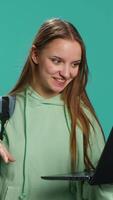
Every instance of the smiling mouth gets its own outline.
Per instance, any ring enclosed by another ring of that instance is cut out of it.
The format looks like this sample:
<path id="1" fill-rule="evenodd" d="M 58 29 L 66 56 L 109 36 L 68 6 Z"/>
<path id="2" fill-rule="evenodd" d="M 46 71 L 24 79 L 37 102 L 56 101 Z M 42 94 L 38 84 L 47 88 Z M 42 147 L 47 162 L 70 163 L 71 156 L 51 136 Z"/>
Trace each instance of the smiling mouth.
<path id="1" fill-rule="evenodd" d="M 54 77 L 55 80 L 61 83 L 65 83 L 67 81 L 64 79 L 60 78 L 56 78 Z"/>
<path id="2" fill-rule="evenodd" d="M 65 86 L 67 81 L 65 79 L 59 78 L 55 78 L 54 76 L 53 80 L 54 78 L 54 82 L 56 86 L 60 87 L 64 87 Z"/>

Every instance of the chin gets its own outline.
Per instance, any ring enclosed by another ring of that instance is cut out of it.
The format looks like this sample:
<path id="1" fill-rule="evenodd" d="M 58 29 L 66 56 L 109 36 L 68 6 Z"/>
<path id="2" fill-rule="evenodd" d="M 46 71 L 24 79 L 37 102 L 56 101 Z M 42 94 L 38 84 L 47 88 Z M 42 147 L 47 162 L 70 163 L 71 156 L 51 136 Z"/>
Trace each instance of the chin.
<path id="1" fill-rule="evenodd" d="M 53 90 L 53 93 L 56 94 L 56 95 L 61 93 L 64 89 L 59 89 L 61 90 L 56 89 L 58 90 Z"/>
<path id="2" fill-rule="evenodd" d="M 50 83 L 48 88 L 50 92 L 51 90 L 51 94 L 52 93 L 56 95 L 60 93 L 65 89 L 67 85 L 64 86 L 63 84 L 62 88 L 60 85 L 59 87 L 55 85 L 51 84 Z"/>

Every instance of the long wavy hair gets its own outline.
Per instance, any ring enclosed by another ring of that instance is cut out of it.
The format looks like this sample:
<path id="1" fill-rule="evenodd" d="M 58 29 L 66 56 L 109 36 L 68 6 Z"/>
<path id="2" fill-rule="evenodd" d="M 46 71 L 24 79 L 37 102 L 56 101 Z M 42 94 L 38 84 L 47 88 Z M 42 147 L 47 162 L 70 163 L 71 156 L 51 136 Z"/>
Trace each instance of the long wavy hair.
<path id="1" fill-rule="evenodd" d="M 33 42 L 33 43 L 39 52 L 44 49 L 46 45 L 55 39 L 60 38 L 73 41 L 75 40 L 76 41 L 80 44 L 82 52 L 81 59 L 78 76 L 71 81 L 62 92 L 62 98 L 64 102 L 68 109 L 68 110 L 71 120 L 70 146 L 71 162 L 72 171 L 75 171 L 76 167 L 76 154 L 77 150 L 76 137 L 76 129 L 77 125 L 81 125 L 83 136 L 84 159 L 84 163 L 86 167 L 86 169 L 93 168 L 91 161 L 88 156 L 87 148 L 89 144 L 90 125 L 94 128 L 90 120 L 86 114 L 85 113 L 81 105 L 81 102 L 83 102 L 84 106 L 91 112 L 96 119 L 98 123 L 99 123 L 94 110 L 89 99 L 87 95 L 86 89 L 86 86 L 88 78 L 88 68 L 86 56 L 86 51 L 85 46 L 83 40 L 78 31 L 71 23 L 60 19 L 55 18 L 47 21 L 41 26 Z M 31 58 L 31 50 L 23 69 L 19 79 L 17 83 L 10 93 L 10 94 L 15 95 L 20 92 L 24 90 L 24 88 L 34 80 L 34 73 L 36 66 L 33 62 Z"/>

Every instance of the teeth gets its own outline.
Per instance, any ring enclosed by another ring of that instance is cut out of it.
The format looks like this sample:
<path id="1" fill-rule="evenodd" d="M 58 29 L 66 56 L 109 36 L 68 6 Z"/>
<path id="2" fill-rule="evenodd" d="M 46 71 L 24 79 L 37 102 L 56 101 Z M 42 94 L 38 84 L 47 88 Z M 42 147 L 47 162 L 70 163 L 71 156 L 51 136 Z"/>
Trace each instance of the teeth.
<path id="1" fill-rule="evenodd" d="M 57 80 L 61 82 L 65 82 L 65 80 L 61 78 L 54 78 Z"/>
<path id="2" fill-rule="evenodd" d="M 60 78 L 54 78 L 58 80 L 63 80 L 64 82 L 64 79 Z"/>

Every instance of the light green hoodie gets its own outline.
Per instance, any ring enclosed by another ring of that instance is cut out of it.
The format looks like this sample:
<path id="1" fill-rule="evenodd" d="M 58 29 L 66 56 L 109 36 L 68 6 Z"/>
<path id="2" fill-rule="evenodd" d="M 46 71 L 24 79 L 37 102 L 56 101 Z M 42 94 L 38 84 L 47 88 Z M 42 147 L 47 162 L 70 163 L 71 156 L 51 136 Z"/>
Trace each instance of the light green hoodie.
<path id="1" fill-rule="evenodd" d="M 99 187 L 100 186 L 91 186 L 86 182 L 73 182 L 71 183 L 67 181 L 46 181 L 39 178 L 43 175 L 47 175 L 67 173 L 71 172 L 70 161 L 70 153 L 69 149 L 70 141 L 70 120 L 67 112 L 65 108 L 62 100 L 60 99 L 60 95 L 53 97 L 49 99 L 45 99 L 39 95 L 30 87 L 27 90 L 16 97 L 16 104 L 15 109 L 13 115 L 8 122 L 6 126 L 5 132 L 4 143 L 12 154 L 16 161 L 13 163 L 6 164 L 3 162 L 1 162 L 0 174 L 0 200 L 17 200 L 21 199 L 26 200 L 92 200 L 113 200 L 113 187 L 108 185 Z M 89 148 L 89 155 L 94 165 L 96 165 L 99 158 L 102 150 L 104 146 L 104 140 L 101 132 L 95 120 L 87 110 L 85 111 L 92 121 L 92 122 L 96 128 L 96 134 L 94 134 L 92 127 L 91 129 L 90 140 L 92 151 Z M 77 152 L 77 170 L 80 171 L 85 169 L 84 163 L 83 152 L 83 136 L 81 131 L 78 127 L 77 132 L 77 143 L 78 147 Z"/>

